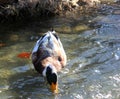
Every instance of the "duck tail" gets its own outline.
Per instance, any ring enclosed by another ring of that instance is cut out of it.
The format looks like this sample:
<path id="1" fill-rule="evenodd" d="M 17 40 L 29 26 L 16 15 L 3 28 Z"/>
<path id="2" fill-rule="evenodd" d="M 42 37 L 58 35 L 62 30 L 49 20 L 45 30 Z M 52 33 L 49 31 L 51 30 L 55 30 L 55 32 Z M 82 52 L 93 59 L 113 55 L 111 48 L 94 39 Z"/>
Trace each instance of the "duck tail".
<path id="1" fill-rule="evenodd" d="M 54 28 L 52 26 L 51 31 L 54 31 Z"/>
<path id="2" fill-rule="evenodd" d="M 56 33 L 53 27 L 51 29 L 51 33 L 55 34 Z"/>

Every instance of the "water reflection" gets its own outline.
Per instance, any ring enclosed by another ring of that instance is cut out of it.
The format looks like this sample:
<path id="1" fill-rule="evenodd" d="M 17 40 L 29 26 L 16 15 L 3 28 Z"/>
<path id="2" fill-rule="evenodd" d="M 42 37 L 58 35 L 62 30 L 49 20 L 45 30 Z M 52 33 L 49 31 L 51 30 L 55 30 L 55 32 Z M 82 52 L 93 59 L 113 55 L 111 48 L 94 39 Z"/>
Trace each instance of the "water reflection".
<path id="1" fill-rule="evenodd" d="M 120 27 L 119 20 L 120 15 L 109 15 L 107 16 L 103 16 L 102 19 L 98 18 L 93 19 L 94 24 L 100 24 L 100 27 L 91 28 L 83 23 L 82 25 L 81 20 L 74 21 L 66 19 L 66 21 L 60 18 L 58 19 L 53 19 L 44 21 L 49 23 L 47 27 L 44 27 L 46 23 L 38 22 L 34 22 L 35 26 L 30 24 L 23 28 L 19 29 L 11 29 L 11 31 L 5 30 L 7 31 L 4 35 L 0 35 L 2 43 L 4 41 L 7 45 L 0 48 L 0 95 L 1 99 L 49 99 L 106 99 L 120 99 L 120 61 L 120 31 Z M 34 70 L 30 59 L 21 59 L 16 56 L 20 53 L 26 51 L 30 52 L 34 45 L 36 40 L 40 37 L 41 33 L 46 31 L 51 23 L 55 27 L 57 31 L 62 33 L 58 33 L 65 48 L 68 58 L 68 63 L 66 67 L 59 74 L 59 95 L 54 95 L 50 92 L 49 87 L 45 82 L 44 78 L 40 75 Z M 65 25 L 61 25 L 62 22 Z"/>

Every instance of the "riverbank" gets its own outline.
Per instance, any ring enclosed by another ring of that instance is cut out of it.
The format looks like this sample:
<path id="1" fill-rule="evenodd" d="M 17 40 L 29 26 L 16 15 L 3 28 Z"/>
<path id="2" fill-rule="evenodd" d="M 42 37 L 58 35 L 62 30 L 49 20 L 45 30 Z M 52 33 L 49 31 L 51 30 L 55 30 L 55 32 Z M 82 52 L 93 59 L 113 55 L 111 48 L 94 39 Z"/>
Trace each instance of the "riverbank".
<path id="1" fill-rule="evenodd" d="M 71 13 L 79 13 L 77 12 L 81 13 L 88 12 L 92 9 L 95 9 L 99 7 L 101 3 L 107 1 L 107 2 L 114 1 L 116 0 L 0 0 L 0 23 L 3 23 L 5 21 L 11 21 L 27 18 L 43 16 L 45 17 L 46 16 L 63 15 L 69 15 Z M 120 1 L 115 1 L 118 2 Z"/>

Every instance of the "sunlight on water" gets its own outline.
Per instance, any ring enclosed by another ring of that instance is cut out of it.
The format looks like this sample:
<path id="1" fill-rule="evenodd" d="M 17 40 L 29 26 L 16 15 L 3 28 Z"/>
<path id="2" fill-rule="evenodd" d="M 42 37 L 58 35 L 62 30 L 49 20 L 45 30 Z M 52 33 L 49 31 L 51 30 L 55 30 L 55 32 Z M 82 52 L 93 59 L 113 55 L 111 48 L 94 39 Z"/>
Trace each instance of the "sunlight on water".
<path id="1" fill-rule="evenodd" d="M 22 59 L 17 57 L 18 54 L 22 52 L 31 52 L 36 40 L 39 38 L 41 32 L 48 29 L 44 28 L 35 34 L 34 32 L 29 32 L 32 26 L 26 27 L 26 31 L 23 30 L 25 29 L 17 30 L 16 29 L 15 36 L 13 32 L 12 36 L 7 38 L 9 45 L 1 48 L 0 49 L 0 99 L 49 99 L 105 99 L 119 99 L 120 97 L 120 40 L 120 30 L 119 26 L 120 26 L 119 19 L 120 15 L 110 15 L 106 16 L 103 16 L 102 19 L 93 19 L 93 21 L 98 21 L 94 24 L 101 24 L 101 27 L 95 27 L 95 29 L 91 29 L 83 23 L 79 24 L 75 21 L 67 20 L 68 24 L 60 25 L 60 24 L 65 22 L 58 19 L 52 19 L 50 22 L 54 20 L 55 23 L 52 23 L 60 33 L 58 33 L 59 37 L 60 37 L 64 47 L 67 54 L 68 60 L 67 66 L 59 73 L 59 95 L 53 95 L 50 90 L 49 85 L 46 83 L 44 78 L 35 71 L 32 64 L 31 59 Z M 24 31 L 24 36 L 19 36 L 21 35 L 17 32 L 21 32 Z M 34 30 L 40 28 L 39 26 L 34 28 Z M 61 27 L 64 29 L 61 32 Z M 14 37 L 13 41 L 10 39 Z M 9 32 L 7 36 L 10 36 Z M 33 24 L 37 24 L 39 23 L 35 23 Z M 72 24 L 76 24 L 75 26 Z"/>

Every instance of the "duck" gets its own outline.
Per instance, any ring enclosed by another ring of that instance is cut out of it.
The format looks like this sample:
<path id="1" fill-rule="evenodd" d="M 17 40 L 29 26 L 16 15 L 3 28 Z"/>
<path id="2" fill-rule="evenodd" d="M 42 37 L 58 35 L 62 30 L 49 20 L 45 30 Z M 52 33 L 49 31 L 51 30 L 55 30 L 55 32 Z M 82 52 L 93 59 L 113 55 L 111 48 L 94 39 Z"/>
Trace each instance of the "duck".
<path id="1" fill-rule="evenodd" d="M 47 79 L 46 80 L 50 86 L 51 91 L 54 93 L 58 93 L 58 72 L 60 72 L 62 68 L 66 66 L 67 61 L 67 57 L 64 49 L 60 39 L 54 30 L 46 32 L 43 36 L 40 37 L 40 38 L 36 43 L 32 51 L 32 55 L 31 56 L 32 62 L 36 71 L 41 74 L 42 74 L 43 77 Z"/>

